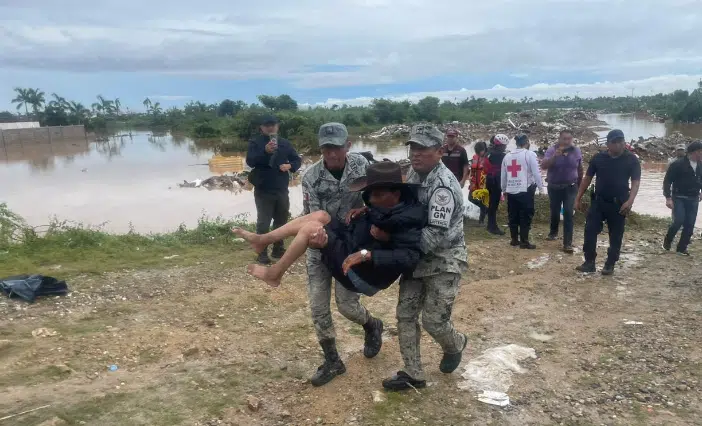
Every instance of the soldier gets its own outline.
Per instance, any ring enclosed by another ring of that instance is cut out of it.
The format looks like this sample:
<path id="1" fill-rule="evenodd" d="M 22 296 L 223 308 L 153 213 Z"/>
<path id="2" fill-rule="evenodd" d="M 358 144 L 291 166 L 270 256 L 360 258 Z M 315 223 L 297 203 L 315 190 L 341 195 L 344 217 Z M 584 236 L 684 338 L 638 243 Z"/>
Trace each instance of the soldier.
<path id="1" fill-rule="evenodd" d="M 419 183 L 419 200 L 428 207 L 429 222 L 422 235 L 422 258 L 411 277 L 407 276 L 401 278 L 397 314 L 400 349 L 406 369 L 383 381 L 384 388 L 397 391 L 425 387 L 426 383 L 420 356 L 420 328 L 418 319 L 421 311 L 423 328 L 442 346 L 444 354 L 439 367 L 442 373 L 451 373 L 459 366 L 467 341 L 467 336 L 456 331 L 450 319 L 454 302 L 459 290 L 461 275 L 467 271 L 467 254 L 463 226 L 463 215 L 464 201 L 461 188 L 455 176 L 441 161 L 443 134 L 432 125 L 417 125 L 412 128 L 409 141 L 412 169 L 408 172 L 407 183 Z"/>
<path id="2" fill-rule="evenodd" d="M 347 217 L 358 214 L 364 205 L 361 192 L 351 192 L 349 186 L 355 179 L 365 176 L 369 162 L 362 155 L 348 152 L 350 144 L 346 127 L 339 123 L 326 123 L 319 128 L 318 140 L 323 158 L 308 169 L 302 179 L 304 215 L 321 210 L 327 211 L 333 220 L 345 221 Z M 313 321 L 319 342 L 324 353 L 325 360 L 311 380 L 314 386 L 324 385 L 337 376 L 345 372 L 345 367 L 338 354 L 335 343 L 335 333 L 330 308 L 332 284 L 332 276 L 329 270 L 321 261 L 321 251 L 312 249 L 307 251 L 308 292 Z M 383 325 L 382 321 L 373 317 L 360 302 L 360 295 L 344 288 L 340 283 L 335 282 L 335 296 L 337 307 L 342 315 L 354 322 L 363 326 L 365 333 L 364 356 L 368 358 L 374 358 L 381 350 Z"/>

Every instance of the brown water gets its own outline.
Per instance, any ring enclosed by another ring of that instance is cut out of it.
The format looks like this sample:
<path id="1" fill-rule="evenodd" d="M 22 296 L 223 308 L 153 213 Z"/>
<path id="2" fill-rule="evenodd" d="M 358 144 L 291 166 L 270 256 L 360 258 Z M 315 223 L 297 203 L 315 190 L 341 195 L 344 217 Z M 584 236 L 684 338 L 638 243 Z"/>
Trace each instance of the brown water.
<path id="1" fill-rule="evenodd" d="M 597 118 L 608 123 L 608 127 L 622 129 L 628 141 L 632 139 L 669 136 L 674 132 L 680 132 L 686 136 L 702 139 L 702 124 L 670 123 L 663 123 L 651 121 L 631 114 L 604 114 Z M 663 217 L 668 217 L 672 213 L 665 205 L 665 200 L 662 194 L 662 185 L 668 163 L 645 162 L 642 166 L 643 172 L 640 190 L 634 206 L 635 211 Z M 702 224 L 702 210 L 699 211 L 697 225 Z M 608 131 L 597 132 L 599 136 L 606 136 Z"/>
<path id="2" fill-rule="evenodd" d="M 242 154 L 216 155 L 211 147 L 186 138 L 167 136 L 154 137 L 149 132 L 138 132 L 102 142 L 81 140 L 48 144 L 28 144 L 0 147 L 0 202 L 7 202 L 10 208 L 35 226 L 47 224 L 52 217 L 94 226 L 103 225 L 104 229 L 114 232 L 125 232 L 132 228 L 139 232 L 165 232 L 173 230 L 182 223 L 192 228 L 201 216 L 230 218 L 246 214 L 251 221 L 255 218 L 253 195 L 248 190 L 239 193 L 201 188 L 179 188 L 180 183 L 233 171 L 241 171 L 244 165 Z M 646 164 L 640 195 L 635 205 L 635 211 L 667 217 L 671 212 L 665 207 L 661 189 L 665 165 Z M 386 142 L 375 143 L 364 139 L 353 144 L 352 151 L 372 151 L 377 158 L 401 159 L 407 157 L 407 150 L 402 144 Z M 607 120 L 632 135 L 645 132 L 659 135 L 670 130 L 662 123 L 652 123 L 632 117 L 607 116 Z M 290 189 L 291 213 L 300 214 L 302 207 L 302 196 L 299 182 L 294 181 Z"/>
<path id="3" fill-rule="evenodd" d="M 11 209 L 25 218 L 29 224 L 36 226 L 48 224 L 52 217 L 93 226 L 103 225 L 104 229 L 114 232 L 125 232 L 132 228 L 140 232 L 165 232 L 173 230 L 182 223 L 194 227 L 201 216 L 230 218 L 242 214 L 255 219 L 254 195 L 247 190 L 239 193 L 201 188 L 179 188 L 178 183 L 200 179 L 227 172 L 242 170 L 244 163 L 243 154 L 224 157 L 215 154 L 212 149 L 188 139 L 167 136 L 153 137 L 148 132 L 138 132 L 128 136 L 112 138 L 106 142 L 99 142 L 82 140 L 47 144 L 18 144 L 0 148 L 0 202 L 6 202 Z M 394 159 L 406 158 L 406 149 L 403 145 L 389 144 L 378 145 L 360 142 L 353 147 L 352 151 L 375 151 L 379 157 Z M 299 182 L 293 182 L 290 192 L 292 214 L 299 214 L 302 209 L 302 196 Z"/>

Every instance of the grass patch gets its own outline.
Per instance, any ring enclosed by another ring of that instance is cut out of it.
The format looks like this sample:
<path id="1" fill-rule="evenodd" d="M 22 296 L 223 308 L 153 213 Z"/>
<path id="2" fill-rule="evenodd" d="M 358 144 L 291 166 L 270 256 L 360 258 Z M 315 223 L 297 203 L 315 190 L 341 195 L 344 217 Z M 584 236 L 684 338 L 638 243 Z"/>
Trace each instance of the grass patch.
<path id="1" fill-rule="evenodd" d="M 18 216 L 10 211 L 5 204 L 0 204 L 0 277 L 26 273 L 56 275 L 60 271 L 61 278 L 68 278 L 80 274 L 94 274 L 131 268 L 136 269 L 170 265 L 186 266 L 202 262 L 214 263 L 218 261 L 248 260 L 252 257 L 247 245 L 236 241 L 230 230 L 233 225 L 253 229 L 253 225 L 246 223 L 244 216 L 231 220 L 201 218 L 195 228 L 189 229 L 182 225 L 172 233 L 143 235 L 132 232 L 121 234 L 110 234 L 99 228 L 93 228 L 67 222 L 53 222 L 44 230 L 30 227 Z M 644 230 L 665 227 L 668 220 L 634 213 L 629 218 L 627 226 L 631 229 Z M 548 196 L 536 196 L 534 225 L 545 224 L 550 220 Z M 465 228 L 468 241 L 479 241 L 497 238 L 473 221 L 466 221 Z M 506 203 L 501 204 L 497 223 L 507 224 Z M 584 226 L 585 213 L 575 213 L 575 226 Z"/>
<path id="2" fill-rule="evenodd" d="M 230 230 L 232 226 L 252 227 L 242 217 L 230 221 L 219 218 L 211 219 L 201 218 L 195 228 L 191 229 L 181 226 L 172 233 L 143 235 L 132 232 L 119 235 L 108 233 L 99 228 L 92 228 L 66 222 L 53 222 L 42 232 L 25 224 L 23 220 L 10 212 L 5 204 L 0 204 L 0 277 L 25 273 L 53 275 L 60 271 L 62 277 L 85 273 L 93 274 L 129 268 L 142 268 L 171 263 L 183 266 L 206 260 L 231 258 L 232 254 L 243 252 L 249 254 L 246 245 L 236 241 Z"/>

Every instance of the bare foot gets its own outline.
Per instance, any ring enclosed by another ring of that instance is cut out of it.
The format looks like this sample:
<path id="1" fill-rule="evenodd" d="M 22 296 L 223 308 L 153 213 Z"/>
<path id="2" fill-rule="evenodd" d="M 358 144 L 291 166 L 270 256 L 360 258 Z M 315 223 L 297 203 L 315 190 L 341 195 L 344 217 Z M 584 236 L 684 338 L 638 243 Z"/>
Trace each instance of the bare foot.
<path id="1" fill-rule="evenodd" d="M 262 244 L 261 240 L 262 240 L 261 236 L 255 233 L 247 231 L 239 227 L 235 227 L 231 229 L 233 233 L 247 241 L 256 253 L 260 253 L 266 248 L 267 244 Z"/>
<path id="2" fill-rule="evenodd" d="M 272 287 L 276 287 L 280 286 L 281 281 L 281 277 L 274 277 L 269 267 L 264 266 L 256 264 L 248 265 L 247 270 L 249 274 L 261 280 L 265 281 L 268 285 Z"/>

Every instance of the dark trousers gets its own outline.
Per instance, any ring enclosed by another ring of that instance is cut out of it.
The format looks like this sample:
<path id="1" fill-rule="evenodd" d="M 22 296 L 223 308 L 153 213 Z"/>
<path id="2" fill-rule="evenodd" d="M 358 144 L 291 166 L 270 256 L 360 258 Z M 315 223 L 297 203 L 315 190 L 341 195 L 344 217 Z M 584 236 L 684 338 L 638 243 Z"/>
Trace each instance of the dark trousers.
<path id="1" fill-rule="evenodd" d="M 673 221 L 666 236 L 666 242 L 671 243 L 682 226 L 682 232 L 677 247 L 677 252 L 682 252 L 686 251 L 691 239 L 693 233 L 699 206 L 699 202 L 698 198 L 685 198 L 675 197 L 673 200 Z"/>
<path id="2" fill-rule="evenodd" d="M 535 186 L 531 186 L 527 192 L 507 195 L 508 207 L 509 226 L 511 238 L 515 240 L 519 239 L 520 241 L 525 243 L 529 241 L 529 233 L 534 213 Z"/>
<path id="3" fill-rule="evenodd" d="M 597 256 L 596 248 L 598 235 L 602 232 L 604 223 L 607 223 L 609 234 L 609 245 L 607 263 L 614 264 L 619 260 L 625 227 L 626 217 L 620 214 L 621 203 L 615 202 L 609 202 L 598 199 L 593 199 L 592 204 L 587 214 L 584 237 L 584 244 L 583 249 L 585 261 L 590 262 L 594 262 Z"/>
<path id="4" fill-rule="evenodd" d="M 264 234 L 270 231 L 271 221 L 273 221 L 273 230 L 286 224 L 289 214 L 289 195 L 287 191 L 271 192 L 266 192 L 255 190 L 254 196 L 257 213 L 256 234 Z M 275 243 L 274 248 L 283 248 L 283 241 Z"/>
<path id="5" fill-rule="evenodd" d="M 489 192 L 489 206 L 487 212 L 488 221 L 487 226 L 487 230 L 499 230 L 497 223 L 497 212 L 499 207 L 501 195 L 501 190 L 499 182 L 492 182 L 489 178 L 486 184 L 486 188 Z"/>
<path id="6" fill-rule="evenodd" d="M 558 235 L 560 220 L 560 216 L 561 208 L 563 211 L 563 242 L 564 246 L 571 246 L 573 239 L 573 216 L 575 200 L 578 190 L 577 186 L 574 184 L 564 188 L 560 187 L 555 187 L 549 186 L 548 191 L 550 206 L 550 235 Z"/>
<path id="7" fill-rule="evenodd" d="M 480 208 L 480 212 L 479 221 L 481 223 L 483 223 L 487 214 L 488 210 L 488 208 L 482 204 L 482 202 L 472 197 L 472 192 L 470 192 L 469 195 L 469 201 Z"/>

